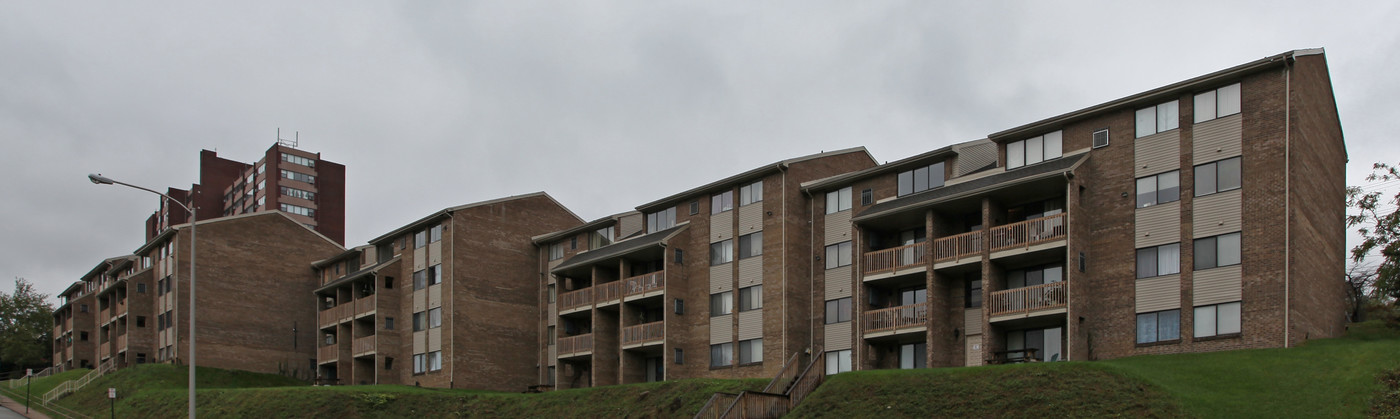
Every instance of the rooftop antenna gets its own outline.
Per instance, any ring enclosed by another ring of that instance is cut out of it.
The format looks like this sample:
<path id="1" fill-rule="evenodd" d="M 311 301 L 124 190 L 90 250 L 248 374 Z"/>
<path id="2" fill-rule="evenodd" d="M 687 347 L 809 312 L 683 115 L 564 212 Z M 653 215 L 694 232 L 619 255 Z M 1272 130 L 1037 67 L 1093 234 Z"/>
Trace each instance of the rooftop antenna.
<path id="1" fill-rule="evenodd" d="M 290 140 L 283 139 L 280 135 L 280 126 L 277 131 L 277 141 L 279 145 L 292 148 L 297 148 L 299 143 L 299 131 L 295 131 L 294 134 L 295 135 L 294 139 Z"/>

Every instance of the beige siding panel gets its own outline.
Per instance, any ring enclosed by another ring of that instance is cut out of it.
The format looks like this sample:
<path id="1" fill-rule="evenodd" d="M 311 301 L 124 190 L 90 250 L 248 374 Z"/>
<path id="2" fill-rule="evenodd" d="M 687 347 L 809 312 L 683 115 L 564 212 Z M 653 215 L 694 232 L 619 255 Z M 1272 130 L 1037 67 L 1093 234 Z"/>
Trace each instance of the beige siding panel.
<path id="1" fill-rule="evenodd" d="M 418 290 L 413 292 L 413 311 L 416 312 L 425 311 L 427 307 L 428 299 L 427 294 L 427 290 Z"/>
<path id="2" fill-rule="evenodd" d="M 982 342 L 982 337 L 980 336 L 970 336 L 967 338 L 966 349 L 966 366 L 978 366 L 983 365 L 984 361 L 982 357 L 982 350 L 981 346 Z"/>
<path id="3" fill-rule="evenodd" d="M 851 240 L 851 215 L 853 211 L 848 210 L 825 215 L 825 230 L 823 246 L 839 243 Z M 857 199 L 860 197 L 856 197 L 852 199 Z M 821 251 L 821 248 L 816 249 Z"/>
<path id="4" fill-rule="evenodd" d="M 439 327 L 437 328 L 432 328 L 427 331 L 427 346 L 426 350 L 429 352 L 442 350 L 442 332 L 443 328 Z"/>
<path id="5" fill-rule="evenodd" d="M 732 315 L 725 315 L 710 318 L 710 344 L 732 342 L 733 338 L 733 334 Z"/>
<path id="6" fill-rule="evenodd" d="M 1196 198 L 1193 204 L 1193 236 L 1197 238 L 1241 231 L 1242 221 L 1241 190 L 1233 190 Z"/>
<path id="7" fill-rule="evenodd" d="M 709 289 L 711 294 L 733 289 L 733 268 L 731 264 L 721 264 L 723 265 L 711 266 L 709 278 L 710 285 Z"/>
<path id="8" fill-rule="evenodd" d="M 1242 299 L 1241 293 L 1242 274 L 1240 265 L 1236 265 L 1193 272 L 1193 292 L 1192 305 L 1197 306 L 1237 301 Z"/>
<path id="9" fill-rule="evenodd" d="M 738 208 L 739 216 L 739 234 L 741 235 L 763 230 L 764 207 L 763 202 L 762 201 L 743 206 Z"/>
<path id="10" fill-rule="evenodd" d="M 624 216 L 619 219 L 619 229 L 616 237 L 619 238 L 627 237 L 642 230 L 644 227 L 644 217 L 641 213 Z"/>
<path id="11" fill-rule="evenodd" d="M 1135 247 L 1140 248 L 1172 243 L 1180 241 L 1181 218 L 1180 213 L 1180 202 L 1178 201 L 1137 209 L 1135 213 Z"/>
<path id="12" fill-rule="evenodd" d="M 422 331 L 418 332 L 413 332 L 412 337 L 412 353 L 417 354 L 426 353 L 426 332 Z"/>
<path id="13" fill-rule="evenodd" d="M 441 264 L 443 259 L 442 254 L 442 241 L 439 241 L 428 244 L 428 264 L 429 266 Z"/>
<path id="14" fill-rule="evenodd" d="M 443 286 L 439 284 L 428 286 L 427 291 L 428 298 L 427 307 L 432 308 L 442 306 L 442 290 Z"/>
<path id="15" fill-rule="evenodd" d="M 954 173 L 954 177 L 966 175 L 976 170 L 984 167 L 997 161 L 998 153 L 998 148 L 996 143 L 990 141 L 986 141 L 972 145 L 961 147 L 955 146 L 957 153 L 957 157 L 953 159 Z"/>
<path id="16" fill-rule="evenodd" d="M 552 270 L 562 263 L 564 260 L 564 258 L 559 258 L 561 259 L 556 259 L 548 262 L 548 266 L 550 270 Z M 554 279 L 554 278 L 553 274 L 550 277 L 552 283 Z"/>
<path id="17" fill-rule="evenodd" d="M 739 287 L 744 287 L 762 284 L 763 278 L 762 279 L 763 262 L 764 256 L 759 256 L 743 259 L 738 261 L 739 277 Z"/>
<path id="18" fill-rule="evenodd" d="M 1204 122 L 1193 126 L 1193 158 L 1194 164 L 1201 164 L 1241 155 L 1242 141 L 1242 114 L 1233 115 Z"/>
<path id="19" fill-rule="evenodd" d="M 555 366 L 557 363 L 557 345 L 548 345 L 548 366 Z"/>
<path id="20" fill-rule="evenodd" d="M 1159 311 L 1180 308 L 1180 276 L 1176 274 L 1136 280 L 1136 312 L 1139 313 Z"/>
<path id="21" fill-rule="evenodd" d="M 982 308 L 970 308 L 965 310 L 964 314 L 965 318 L 964 325 L 965 334 L 970 335 L 977 335 L 983 332 Z"/>
<path id="22" fill-rule="evenodd" d="M 556 303 L 549 303 L 548 325 L 553 326 L 557 325 L 558 312 Z"/>
<path id="23" fill-rule="evenodd" d="M 1180 169 L 1180 130 L 1172 130 L 1145 137 L 1139 138 L 1134 141 L 1135 147 L 1135 178 Z"/>
<path id="24" fill-rule="evenodd" d="M 422 270 L 426 269 L 427 264 L 426 253 L 426 247 L 421 247 L 413 250 L 413 270 L 415 271 Z"/>
<path id="25" fill-rule="evenodd" d="M 830 351 L 852 349 L 852 321 L 838 323 L 825 325 L 824 329 L 825 343 L 825 350 Z"/>
<path id="26" fill-rule="evenodd" d="M 728 239 L 733 239 L 734 215 L 735 211 L 731 210 L 710 216 L 710 227 L 709 242 L 713 243 Z"/>
<path id="27" fill-rule="evenodd" d="M 738 340 L 743 340 L 763 338 L 763 323 L 762 319 L 763 309 L 757 309 L 738 313 Z"/>
<path id="28" fill-rule="evenodd" d="M 828 300 L 852 296 L 852 266 L 846 266 L 825 270 L 825 299 Z"/>

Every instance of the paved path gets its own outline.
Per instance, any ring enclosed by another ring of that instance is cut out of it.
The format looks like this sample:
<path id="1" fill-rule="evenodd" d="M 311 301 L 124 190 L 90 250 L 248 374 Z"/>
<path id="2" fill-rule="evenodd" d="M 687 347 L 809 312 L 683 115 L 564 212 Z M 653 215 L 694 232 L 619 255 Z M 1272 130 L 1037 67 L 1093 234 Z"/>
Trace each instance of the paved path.
<path id="1" fill-rule="evenodd" d="M 26 411 L 23 402 L 17 402 L 5 396 L 0 396 L 0 419 L 20 419 L 24 418 L 35 419 L 48 419 L 50 418 L 34 409 L 29 409 L 29 413 L 27 416 L 22 412 Z"/>

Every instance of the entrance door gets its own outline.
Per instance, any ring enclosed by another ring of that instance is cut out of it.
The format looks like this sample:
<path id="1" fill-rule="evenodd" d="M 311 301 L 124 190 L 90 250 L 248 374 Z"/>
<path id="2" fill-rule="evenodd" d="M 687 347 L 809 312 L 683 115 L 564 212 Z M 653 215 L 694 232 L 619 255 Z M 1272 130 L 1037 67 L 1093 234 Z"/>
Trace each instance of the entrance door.
<path id="1" fill-rule="evenodd" d="M 926 343 L 901 344 L 900 357 L 900 369 L 926 368 Z"/>
<path id="2" fill-rule="evenodd" d="M 975 335 L 973 336 L 968 336 L 966 340 L 966 366 L 982 366 L 984 361 L 982 351 L 982 335 Z"/>

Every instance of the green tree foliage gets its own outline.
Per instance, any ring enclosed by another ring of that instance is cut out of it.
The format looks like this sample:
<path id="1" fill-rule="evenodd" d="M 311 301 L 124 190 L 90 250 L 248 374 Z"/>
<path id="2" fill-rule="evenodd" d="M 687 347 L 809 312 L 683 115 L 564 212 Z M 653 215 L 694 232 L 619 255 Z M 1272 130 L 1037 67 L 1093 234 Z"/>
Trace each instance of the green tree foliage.
<path id="1" fill-rule="evenodd" d="M 1378 189 L 1367 193 L 1362 187 L 1349 187 L 1347 191 L 1347 205 L 1357 212 L 1346 216 L 1346 223 L 1349 229 L 1355 227 L 1364 240 L 1352 249 L 1352 261 L 1358 264 L 1374 251 L 1378 251 L 1381 259 L 1376 269 L 1376 276 L 1373 285 L 1377 297 L 1394 301 L 1400 298 L 1400 207 L 1400 193 L 1387 197 Z M 1380 184 L 1390 181 L 1400 180 L 1400 166 L 1393 166 L 1383 163 L 1376 163 L 1373 167 L 1373 173 L 1367 177 L 1367 181 L 1373 184 Z"/>
<path id="2" fill-rule="evenodd" d="M 0 360 L 3 364 L 18 367 L 43 367 L 49 365 L 52 349 L 53 307 L 46 301 L 49 296 L 35 292 L 34 285 L 21 277 L 15 280 L 15 289 L 12 295 L 0 292 Z"/>

